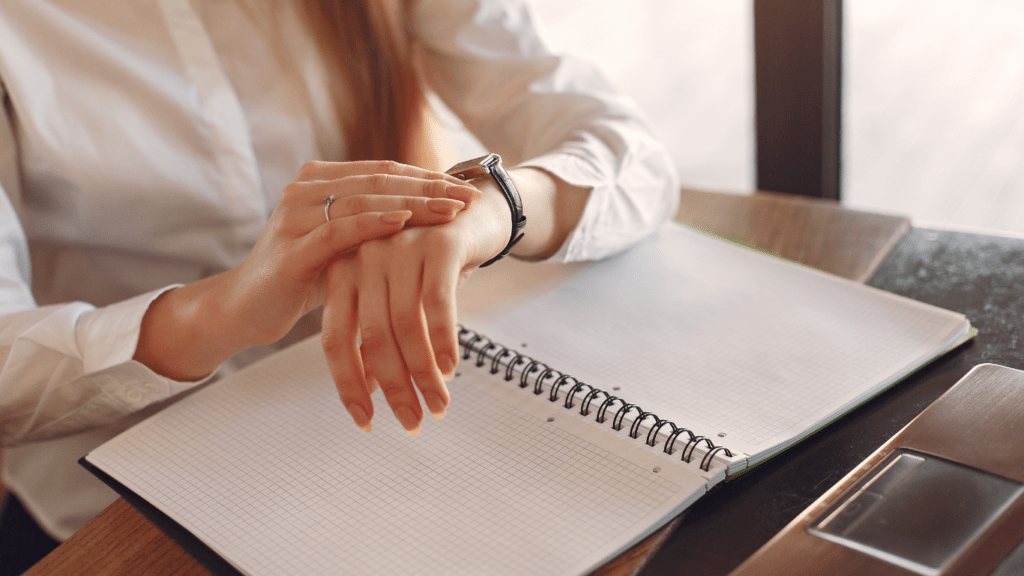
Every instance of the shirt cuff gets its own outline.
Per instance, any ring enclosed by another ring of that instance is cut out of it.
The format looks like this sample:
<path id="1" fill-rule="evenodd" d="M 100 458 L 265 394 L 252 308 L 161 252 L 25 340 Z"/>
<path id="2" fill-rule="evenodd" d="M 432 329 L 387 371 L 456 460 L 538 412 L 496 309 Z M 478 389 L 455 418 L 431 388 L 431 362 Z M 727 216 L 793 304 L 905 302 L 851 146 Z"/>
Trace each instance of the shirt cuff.
<path id="1" fill-rule="evenodd" d="M 569 148 L 534 158 L 516 166 L 541 169 L 571 185 L 583 188 L 591 188 L 591 192 L 579 222 L 556 253 L 542 262 L 557 263 L 601 259 L 621 252 L 652 233 L 675 214 L 678 207 L 678 194 L 672 169 L 663 163 L 646 161 L 642 169 L 625 171 L 616 177 L 603 173 L 598 159 L 591 160 L 586 152 Z M 651 160 L 657 160 L 657 155 L 652 155 Z"/>
<path id="2" fill-rule="evenodd" d="M 101 389 L 134 411 L 151 403 L 162 400 L 210 379 L 216 371 L 197 381 L 181 382 L 160 375 L 133 359 L 139 341 L 142 320 L 151 303 L 166 292 L 180 286 L 176 284 L 136 296 L 132 298 L 103 307 L 87 311 L 80 316 L 75 326 L 75 336 L 83 364 L 83 372 Z"/>

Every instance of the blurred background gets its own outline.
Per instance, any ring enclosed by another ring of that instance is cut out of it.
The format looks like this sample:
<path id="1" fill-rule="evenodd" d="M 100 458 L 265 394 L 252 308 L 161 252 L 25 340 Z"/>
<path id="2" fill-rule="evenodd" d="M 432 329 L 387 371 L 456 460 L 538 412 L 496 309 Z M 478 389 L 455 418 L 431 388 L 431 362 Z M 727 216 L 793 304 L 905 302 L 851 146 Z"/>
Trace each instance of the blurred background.
<path id="1" fill-rule="evenodd" d="M 978 0 L 970 3 L 946 0 L 845 0 L 843 50 L 842 200 L 847 206 L 913 217 L 916 224 L 989 229 L 1024 234 L 1024 56 L 1024 3 L 1019 0 Z M 554 50 L 579 55 L 597 64 L 613 84 L 637 99 L 674 155 L 684 186 L 722 192 L 749 193 L 755 188 L 753 0 L 529 0 L 544 38 Z"/>

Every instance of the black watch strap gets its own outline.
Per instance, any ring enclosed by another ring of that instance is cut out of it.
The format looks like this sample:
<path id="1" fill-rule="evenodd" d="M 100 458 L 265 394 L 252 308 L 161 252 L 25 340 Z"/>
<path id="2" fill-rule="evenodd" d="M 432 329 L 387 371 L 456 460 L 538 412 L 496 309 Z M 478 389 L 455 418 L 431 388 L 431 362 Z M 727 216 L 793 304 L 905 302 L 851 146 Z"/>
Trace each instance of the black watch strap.
<path id="1" fill-rule="evenodd" d="M 506 256 L 524 235 L 522 231 L 526 224 L 522 201 L 518 191 L 502 164 L 500 156 L 492 153 L 478 158 L 459 163 L 449 169 L 446 173 L 462 180 L 468 181 L 484 175 L 490 175 L 494 180 L 510 206 L 512 225 L 510 240 L 506 246 L 498 255 L 484 263 L 480 267 L 486 267 Z"/>

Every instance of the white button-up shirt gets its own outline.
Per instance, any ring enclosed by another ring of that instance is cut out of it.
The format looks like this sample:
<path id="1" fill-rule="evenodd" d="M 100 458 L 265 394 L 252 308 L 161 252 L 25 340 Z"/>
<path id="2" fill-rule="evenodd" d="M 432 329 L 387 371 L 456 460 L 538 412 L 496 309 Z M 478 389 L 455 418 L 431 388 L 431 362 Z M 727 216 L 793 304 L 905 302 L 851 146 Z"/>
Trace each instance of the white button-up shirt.
<path id="1" fill-rule="evenodd" d="M 2 479 L 51 535 L 64 540 L 115 498 L 113 493 L 77 466 L 76 459 L 172 396 L 195 385 L 165 379 L 132 359 L 143 314 L 160 291 L 238 266 L 261 233 L 281 190 L 293 180 L 304 160 L 344 157 L 344 146 L 326 86 L 324 64 L 301 18 L 288 2 L 255 0 L 4 0 L 0 5 L 0 90 L 8 110 L 0 113 L 0 276 L 0 441 L 7 445 Z M 423 75 L 429 86 L 489 150 L 502 154 L 507 164 L 538 166 L 571 184 L 593 189 L 581 221 L 553 261 L 599 258 L 620 251 L 673 215 L 678 196 L 672 163 L 629 100 L 611 90 L 593 69 L 573 58 L 551 56 L 537 37 L 524 6 L 512 0 L 418 0 L 412 25 L 423 50 Z"/>

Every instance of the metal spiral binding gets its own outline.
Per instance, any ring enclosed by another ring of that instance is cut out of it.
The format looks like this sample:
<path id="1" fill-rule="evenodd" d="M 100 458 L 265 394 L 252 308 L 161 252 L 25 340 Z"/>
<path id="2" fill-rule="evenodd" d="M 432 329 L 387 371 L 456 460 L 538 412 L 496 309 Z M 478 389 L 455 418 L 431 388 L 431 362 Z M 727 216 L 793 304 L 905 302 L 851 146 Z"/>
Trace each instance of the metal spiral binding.
<path id="1" fill-rule="evenodd" d="M 657 415 L 651 412 L 641 411 L 639 415 L 634 421 L 629 432 L 629 436 L 635 439 L 639 437 L 640 429 L 643 423 L 648 417 L 652 417 L 656 423 L 660 420 Z"/>
<path id="2" fill-rule="evenodd" d="M 507 366 L 506 372 L 504 377 L 505 381 L 511 381 L 513 378 L 513 373 L 515 366 L 525 361 L 529 358 L 523 355 L 513 351 L 515 355 L 513 359 L 509 363 Z"/>
<path id="3" fill-rule="evenodd" d="M 667 454 L 672 454 L 675 442 L 679 435 L 685 433 L 690 437 L 687 445 L 695 440 L 696 436 L 693 432 L 686 428 L 680 427 L 674 429 L 666 439 L 664 450 Z"/>
<path id="4" fill-rule="evenodd" d="M 575 395 L 585 387 L 593 391 L 596 389 L 592 386 L 583 382 L 578 381 L 575 385 L 569 389 L 564 404 L 563 404 L 565 408 L 570 409 L 574 407 L 574 403 Z"/>
<path id="5" fill-rule="evenodd" d="M 531 359 L 521 374 L 519 386 L 521 388 L 527 388 L 529 385 L 528 379 L 530 374 L 543 368 L 542 375 L 545 371 L 550 372 L 551 370 L 547 365 L 539 361 Z M 541 377 L 538 374 L 538 379 Z"/>
<path id="6" fill-rule="evenodd" d="M 616 396 L 610 396 L 599 406 L 596 420 L 600 423 L 604 423 L 607 410 L 615 401 L 625 404 L 623 400 Z"/>
<path id="7" fill-rule="evenodd" d="M 500 369 L 500 363 L 501 359 L 510 354 L 516 354 L 517 357 L 520 356 L 513 351 L 506 348 L 502 348 L 501 352 L 495 355 L 492 361 L 490 371 L 491 374 L 497 374 Z M 510 365 L 514 363 L 511 361 Z"/>
<path id="8" fill-rule="evenodd" d="M 485 346 L 481 347 L 478 353 L 477 357 L 476 366 L 481 367 L 485 364 L 486 354 L 490 349 L 491 350 L 499 347 L 492 342 L 488 342 Z"/>
<path id="9" fill-rule="evenodd" d="M 613 418 L 612 428 L 617 431 L 621 430 L 624 418 L 632 409 L 636 409 L 639 413 L 643 413 L 643 409 L 634 404 L 626 403 L 618 410 Z"/>
<path id="10" fill-rule="evenodd" d="M 559 372 L 549 367 L 548 367 L 539 375 L 535 381 L 534 389 L 533 392 L 535 395 L 539 395 L 543 393 L 543 384 L 545 380 L 546 380 L 554 374 Z"/>
<path id="11" fill-rule="evenodd" d="M 601 389 L 594 388 L 584 396 L 580 412 L 581 415 L 585 416 L 589 415 L 589 408 L 592 401 L 599 395 L 603 394 L 607 398 L 611 397 L 608 393 Z"/>
<path id="12" fill-rule="evenodd" d="M 653 420 L 644 441 L 649 446 L 656 446 L 659 433 L 666 427 L 670 430 L 665 437 L 664 453 L 672 455 L 678 437 L 686 433 L 688 439 L 682 449 L 681 459 L 689 464 L 698 445 L 704 444 L 707 449 L 699 465 L 701 470 L 708 471 L 715 455 L 720 452 L 729 457 L 733 456 L 732 451 L 724 446 L 715 445 L 709 438 L 696 435 L 688 429 L 675 424 L 605 391 L 580 381 L 574 377 L 556 370 L 541 362 L 495 342 L 475 332 L 460 326 L 458 338 L 463 360 L 468 360 L 476 353 L 475 366 L 482 367 L 488 362 L 488 354 L 493 353 L 490 359 L 490 374 L 498 374 L 501 370 L 502 361 L 507 358 L 504 377 L 505 381 L 512 381 L 517 366 L 524 365 L 520 373 L 518 387 L 525 388 L 531 387 L 530 376 L 537 373 L 532 382 L 533 394 L 542 395 L 544 383 L 553 378 L 548 397 L 551 402 L 557 402 L 560 389 L 572 382 L 565 392 L 564 408 L 574 409 L 576 396 L 586 388 L 586 393 L 582 396 L 579 414 L 589 417 L 591 408 L 600 395 L 604 397 L 596 411 L 596 421 L 604 424 L 609 409 L 617 402 L 621 404 L 612 417 L 612 430 L 621 431 L 624 419 L 633 410 L 638 411 L 628 433 L 631 438 L 638 439 L 643 423 L 648 420 Z"/>
<path id="13" fill-rule="evenodd" d="M 549 394 L 549 401 L 553 402 L 557 402 L 557 394 L 560 387 L 567 383 L 571 379 L 574 383 L 574 387 L 580 383 L 576 378 L 566 374 L 562 374 L 554 383 Z"/>
<path id="14" fill-rule="evenodd" d="M 677 428 L 676 424 L 665 419 L 659 419 L 650 429 L 647 436 L 646 443 L 650 446 L 654 447 L 657 443 L 657 436 L 663 426 L 668 425 L 674 432 Z"/>

